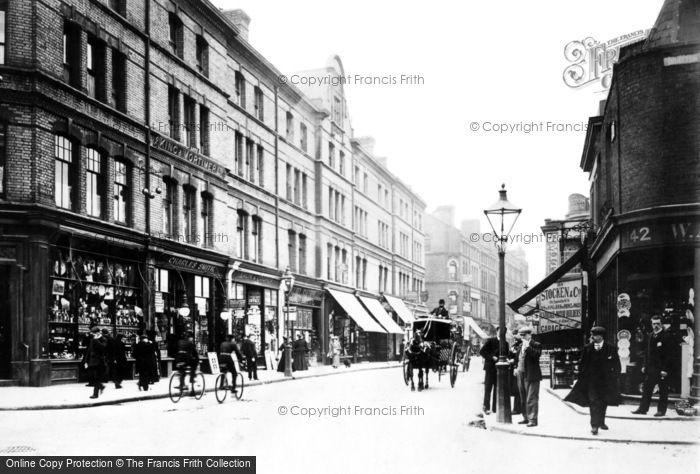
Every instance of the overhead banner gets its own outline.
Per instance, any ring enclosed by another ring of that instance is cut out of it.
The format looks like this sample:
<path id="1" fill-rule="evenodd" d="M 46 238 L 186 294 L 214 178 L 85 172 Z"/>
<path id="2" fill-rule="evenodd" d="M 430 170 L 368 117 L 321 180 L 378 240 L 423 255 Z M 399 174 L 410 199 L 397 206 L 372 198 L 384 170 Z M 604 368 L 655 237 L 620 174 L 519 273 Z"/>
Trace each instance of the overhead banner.
<path id="1" fill-rule="evenodd" d="M 543 333 L 567 329 L 577 329 L 581 327 L 582 282 L 580 278 L 575 280 L 560 281 L 553 284 L 539 294 L 537 298 L 541 312 L 540 317 L 539 333 Z"/>

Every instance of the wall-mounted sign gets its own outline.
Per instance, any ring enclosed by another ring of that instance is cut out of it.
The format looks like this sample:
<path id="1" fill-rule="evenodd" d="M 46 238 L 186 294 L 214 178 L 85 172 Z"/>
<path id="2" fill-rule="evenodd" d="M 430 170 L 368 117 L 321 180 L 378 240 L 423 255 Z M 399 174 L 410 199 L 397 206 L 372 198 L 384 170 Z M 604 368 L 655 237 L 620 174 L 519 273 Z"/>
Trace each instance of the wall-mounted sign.
<path id="1" fill-rule="evenodd" d="M 700 219 L 694 218 L 688 218 L 671 221 L 663 222 L 651 222 L 638 224 L 627 227 L 621 232 L 622 248 L 631 248 L 656 245 L 689 243 L 694 244 L 700 243 Z"/>
<path id="2" fill-rule="evenodd" d="M 226 169 L 220 165 L 193 150 L 189 149 L 178 143 L 166 137 L 152 133 L 151 146 L 157 149 L 165 152 L 184 160 L 193 165 L 205 171 L 214 174 L 225 180 L 227 174 Z"/>
<path id="3" fill-rule="evenodd" d="M 545 311 L 541 320 L 539 333 L 543 333 L 567 329 L 581 328 L 581 310 L 582 284 L 580 279 L 574 280 L 560 281 L 552 285 L 542 292 L 538 297 L 540 309 Z"/>
<path id="4" fill-rule="evenodd" d="M 167 265 L 168 265 L 179 270 L 183 270 L 189 272 L 196 272 L 205 274 L 220 278 L 224 278 L 224 273 L 222 268 L 208 263 L 195 260 L 186 259 L 186 258 L 171 256 L 166 261 Z"/>
<path id="5" fill-rule="evenodd" d="M 323 297 L 323 292 L 321 291 L 306 288 L 298 287 L 294 287 L 290 295 L 289 300 L 290 304 L 294 304 L 310 306 L 321 306 Z"/>

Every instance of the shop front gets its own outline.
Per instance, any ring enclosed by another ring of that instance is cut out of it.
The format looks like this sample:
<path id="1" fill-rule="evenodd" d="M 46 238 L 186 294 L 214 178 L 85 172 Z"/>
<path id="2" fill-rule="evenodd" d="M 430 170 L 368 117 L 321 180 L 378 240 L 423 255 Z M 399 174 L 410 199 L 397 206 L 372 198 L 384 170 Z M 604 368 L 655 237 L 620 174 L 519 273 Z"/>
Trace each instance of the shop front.
<path id="1" fill-rule="evenodd" d="M 386 335 L 377 334 L 377 348 L 378 346 L 377 360 L 383 361 L 394 360 L 399 360 L 401 357 L 401 349 L 404 336 L 404 332 L 402 328 L 397 325 L 380 301 L 375 297 L 359 296 L 360 300 L 367 310 L 386 331 Z"/>
<path id="2" fill-rule="evenodd" d="M 158 346 L 162 358 L 174 358 L 177 352 L 177 342 L 190 331 L 194 336 L 195 344 L 201 360 L 207 358 L 207 352 L 216 350 L 218 343 L 223 339 L 218 337 L 222 326 L 221 318 L 217 317 L 223 309 L 225 298 L 225 274 L 226 268 L 224 264 L 206 260 L 202 258 L 195 260 L 179 255 L 163 255 L 154 262 L 153 275 L 154 288 L 153 295 L 153 306 L 154 322 L 150 334 Z"/>
<path id="3" fill-rule="evenodd" d="M 300 334 L 306 342 L 310 351 L 308 355 L 309 365 L 313 366 L 324 363 L 324 356 L 327 351 L 323 348 L 328 346 L 323 337 L 324 331 L 321 310 L 323 303 L 323 291 L 319 288 L 314 288 L 302 286 L 297 281 L 289 296 L 289 305 L 291 310 L 290 315 L 296 315 L 290 318 L 289 326 L 285 326 L 285 334 L 293 334 L 295 341 Z"/>
<path id="4" fill-rule="evenodd" d="M 387 331 L 375 321 L 365 309 L 354 294 L 339 290 L 333 290 L 329 289 L 328 310 L 329 325 L 331 336 L 338 336 L 341 347 L 341 357 L 345 356 L 353 358 L 353 362 L 381 360 L 382 353 L 386 348 L 382 349 L 381 339 L 386 337 Z"/>
<path id="5" fill-rule="evenodd" d="M 230 308 L 232 317 L 227 321 L 226 332 L 232 334 L 238 343 L 248 335 L 255 345 L 256 351 L 259 355 L 257 359 L 259 367 L 271 368 L 266 366 L 270 363 L 265 355 L 266 350 L 273 352 L 277 350 L 281 341 L 279 331 L 279 290 L 280 282 L 278 278 L 239 270 L 233 275 L 229 293 L 228 307 Z"/>

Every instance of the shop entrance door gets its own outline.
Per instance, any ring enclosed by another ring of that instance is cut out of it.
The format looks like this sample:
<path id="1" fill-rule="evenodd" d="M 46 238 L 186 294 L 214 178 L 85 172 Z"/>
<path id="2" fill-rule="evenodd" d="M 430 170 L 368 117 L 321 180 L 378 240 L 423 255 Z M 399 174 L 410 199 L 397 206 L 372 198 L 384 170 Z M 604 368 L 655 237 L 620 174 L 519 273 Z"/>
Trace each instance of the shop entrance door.
<path id="1" fill-rule="evenodd" d="M 11 319 L 10 288 L 9 273 L 9 268 L 0 266 L 0 271 L 3 276 L 0 280 L 0 379 L 8 379 L 10 375 L 11 345 L 11 329 L 10 327 Z"/>

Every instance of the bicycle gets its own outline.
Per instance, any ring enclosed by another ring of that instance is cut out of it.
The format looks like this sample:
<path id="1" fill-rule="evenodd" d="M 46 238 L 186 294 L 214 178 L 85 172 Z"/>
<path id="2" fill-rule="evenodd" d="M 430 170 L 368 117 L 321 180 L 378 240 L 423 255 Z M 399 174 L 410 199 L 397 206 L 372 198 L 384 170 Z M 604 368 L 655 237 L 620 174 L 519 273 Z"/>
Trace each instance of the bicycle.
<path id="1" fill-rule="evenodd" d="M 215 384 L 215 392 L 216 398 L 219 403 L 223 403 L 233 386 L 232 384 L 233 380 L 232 373 L 228 371 L 224 371 L 218 375 Z M 234 395 L 238 401 L 242 398 L 244 390 L 244 378 L 242 373 L 238 372 L 236 375 L 236 391 Z"/>
<path id="2" fill-rule="evenodd" d="M 179 402 L 182 397 L 187 386 L 183 382 L 181 385 L 181 370 L 187 370 L 179 368 L 171 375 L 169 383 L 169 396 L 172 402 L 175 403 Z M 189 381 L 189 387 L 196 400 L 200 400 L 204 394 L 205 390 L 205 381 L 203 373 L 198 370 Z M 189 374 L 185 373 L 183 379 L 188 378 Z"/>

